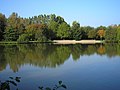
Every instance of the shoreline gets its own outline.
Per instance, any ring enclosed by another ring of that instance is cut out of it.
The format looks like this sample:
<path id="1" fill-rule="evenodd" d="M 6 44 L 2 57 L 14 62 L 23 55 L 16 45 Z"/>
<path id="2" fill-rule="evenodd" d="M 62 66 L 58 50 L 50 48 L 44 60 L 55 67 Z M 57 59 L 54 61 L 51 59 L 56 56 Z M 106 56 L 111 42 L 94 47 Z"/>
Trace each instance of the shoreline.
<path id="1" fill-rule="evenodd" d="M 19 43 L 16 41 L 7 41 L 9 42 L 5 41 L 0 41 L 0 44 L 24 44 L 37 43 L 47 43 L 60 44 L 95 44 L 104 43 L 104 41 L 96 40 L 77 40 L 79 41 L 75 40 L 52 40 L 54 41 L 49 41 L 43 42 L 35 41 L 23 42 Z"/>
<path id="2" fill-rule="evenodd" d="M 78 40 L 80 41 L 72 40 L 53 40 L 53 43 L 58 44 L 93 44 L 104 43 L 104 41 L 96 40 Z"/>

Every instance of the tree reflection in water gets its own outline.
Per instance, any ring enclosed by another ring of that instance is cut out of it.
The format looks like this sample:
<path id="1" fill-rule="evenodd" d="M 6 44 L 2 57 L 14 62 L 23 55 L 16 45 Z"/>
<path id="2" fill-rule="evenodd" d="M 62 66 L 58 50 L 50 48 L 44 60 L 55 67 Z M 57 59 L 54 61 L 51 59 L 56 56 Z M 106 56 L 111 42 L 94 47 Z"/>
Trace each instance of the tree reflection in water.
<path id="1" fill-rule="evenodd" d="M 28 44 L 30 45 L 25 44 L 21 45 L 22 44 L 18 45 L 0 45 L 0 71 L 4 70 L 9 63 L 10 68 L 15 72 L 17 72 L 22 65 L 27 64 L 31 64 L 35 66 L 44 67 L 46 67 L 55 68 L 62 64 L 71 56 L 72 56 L 73 60 L 80 60 L 80 56 L 87 55 L 97 54 L 100 55 L 106 55 L 111 58 L 111 57 L 116 56 L 120 56 L 120 45 L 116 44 L 104 44 L 86 45 L 74 44 L 76 45 L 63 45 L 45 44 Z"/>

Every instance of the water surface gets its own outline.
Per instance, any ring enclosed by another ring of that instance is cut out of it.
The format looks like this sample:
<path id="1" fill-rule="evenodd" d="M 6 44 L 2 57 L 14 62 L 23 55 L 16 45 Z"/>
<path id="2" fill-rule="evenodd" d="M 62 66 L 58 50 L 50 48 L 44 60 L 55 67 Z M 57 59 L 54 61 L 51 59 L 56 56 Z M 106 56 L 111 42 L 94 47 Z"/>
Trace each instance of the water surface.
<path id="1" fill-rule="evenodd" d="M 58 81 L 62 80 L 65 85 L 67 86 L 67 90 L 120 90 L 120 45 L 114 44 L 110 44 L 104 45 L 100 44 L 94 45 L 82 45 L 78 44 L 74 45 L 63 45 L 43 44 L 25 44 L 23 45 L 0 45 L 0 80 L 3 81 L 7 79 L 11 76 L 14 77 L 19 76 L 21 77 L 21 81 L 18 85 L 19 90 L 39 90 L 37 86 L 41 86 L 48 87 L 46 86 L 53 87 Z M 12 90 L 13 90 L 17 89 L 13 86 L 11 86 Z"/>

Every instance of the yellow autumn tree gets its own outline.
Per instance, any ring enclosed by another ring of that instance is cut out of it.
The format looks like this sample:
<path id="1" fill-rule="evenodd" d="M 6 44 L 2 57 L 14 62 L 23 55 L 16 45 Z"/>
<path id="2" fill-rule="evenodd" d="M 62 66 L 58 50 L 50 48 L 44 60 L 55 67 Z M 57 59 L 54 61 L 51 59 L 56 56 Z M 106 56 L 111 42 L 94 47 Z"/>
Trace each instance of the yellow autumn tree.
<path id="1" fill-rule="evenodd" d="M 100 38 L 102 41 L 102 39 L 105 35 L 105 31 L 103 30 L 98 30 L 97 34 Z"/>

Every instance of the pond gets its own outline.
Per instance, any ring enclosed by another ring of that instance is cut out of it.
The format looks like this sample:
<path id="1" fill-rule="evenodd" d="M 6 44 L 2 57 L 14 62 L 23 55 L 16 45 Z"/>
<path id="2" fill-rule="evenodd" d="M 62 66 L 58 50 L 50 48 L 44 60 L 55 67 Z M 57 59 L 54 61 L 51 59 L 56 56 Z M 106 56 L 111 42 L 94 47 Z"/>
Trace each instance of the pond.
<path id="1" fill-rule="evenodd" d="M 19 84 L 18 82 L 17 88 L 20 90 L 39 90 L 38 88 L 39 86 L 48 87 L 55 87 L 53 86 L 59 82 L 60 80 L 67 86 L 67 90 L 120 90 L 120 45 L 116 44 L 106 44 L 84 45 L 80 44 L 68 45 L 46 44 L 28 44 L 30 45 L 25 44 L 21 44 L 19 45 L 0 45 L 0 80 L 3 81 L 9 79 L 9 77 L 21 77 L 21 80 Z M 16 90 L 15 86 L 11 85 L 11 90 Z M 64 90 L 62 87 L 60 90 Z"/>

